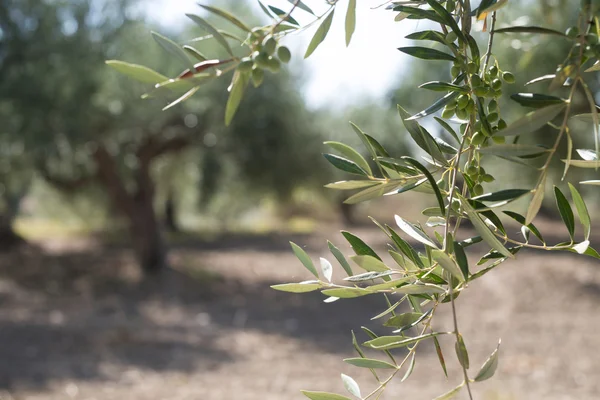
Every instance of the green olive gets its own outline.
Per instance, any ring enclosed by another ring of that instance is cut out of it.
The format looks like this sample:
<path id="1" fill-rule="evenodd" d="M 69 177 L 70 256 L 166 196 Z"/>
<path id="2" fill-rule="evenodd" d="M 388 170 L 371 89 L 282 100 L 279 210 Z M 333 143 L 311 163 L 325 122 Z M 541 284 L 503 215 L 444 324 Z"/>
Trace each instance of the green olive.
<path id="1" fill-rule="evenodd" d="M 238 66 L 238 70 L 242 73 L 248 73 L 252 70 L 254 63 L 251 59 L 247 58 L 248 59 L 245 58 L 240 62 Z"/>
<path id="2" fill-rule="evenodd" d="M 451 68 L 451 74 L 453 78 L 457 78 L 461 71 L 461 70 L 459 66 L 455 65 Z"/>
<path id="3" fill-rule="evenodd" d="M 446 36 L 446 40 L 450 43 L 452 43 L 456 41 L 457 39 L 457 34 L 452 31 L 450 31 Z"/>
<path id="4" fill-rule="evenodd" d="M 490 67 L 489 72 L 491 77 L 493 77 L 497 76 L 499 71 L 497 66 L 494 65 Z"/>
<path id="5" fill-rule="evenodd" d="M 492 81 L 492 87 L 494 90 L 498 90 L 501 89 L 502 85 L 502 81 L 499 79 L 497 78 Z"/>
<path id="6" fill-rule="evenodd" d="M 488 122 L 493 123 L 497 121 L 499 117 L 498 113 L 494 112 L 493 112 L 489 114 L 488 114 L 487 118 Z"/>
<path id="7" fill-rule="evenodd" d="M 488 105 L 488 111 L 491 112 L 496 112 L 498 108 L 498 104 L 496 100 L 491 100 Z"/>
<path id="8" fill-rule="evenodd" d="M 273 73 L 276 73 L 280 71 L 281 67 L 281 62 L 277 59 L 273 57 L 269 57 L 267 61 L 267 69 Z"/>
<path id="9" fill-rule="evenodd" d="M 473 87 L 476 87 L 481 86 L 482 82 L 481 78 L 477 75 L 475 74 L 471 76 L 471 83 Z"/>
<path id="10" fill-rule="evenodd" d="M 570 38 L 576 38 L 578 35 L 579 34 L 579 30 L 577 26 L 572 26 L 566 30 L 566 35 Z"/>
<path id="11" fill-rule="evenodd" d="M 267 53 L 269 56 L 273 54 L 274 54 L 275 51 L 277 46 L 277 42 L 275 38 L 271 36 L 267 36 L 263 42 L 263 51 Z"/>
<path id="12" fill-rule="evenodd" d="M 484 192 L 483 186 L 479 184 L 476 184 L 473 189 L 473 193 L 475 196 L 479 196 L 483 194 Z"/>
<path id="13" fill-rule="evenodd" d="M 510 84 L 514 83 L 515 81 L 515 77 L 511 72 L 505 71 L 502 76 L 503 80 Z"/>
<path id="14" fill-rule="evenodd" d="M 457 117 L 462 120 L 467 120 L 469 115 L 467 110 L 458 108 L 458 109 L 455 110 L 456 114 Z"/>
<path id="15" fill-rule="evenodd" d="M 497 126 L 499 130 L 501 130 L 506 129 L 507 125 L 506 121 L 502 119 L 501 118 L 498 122 Z"/>
<path id="16" fill-rule="evenodd" d="M 471 139 L 471 143 L 476 146 L 479 146 L 483 144 L 486 138 L 484 134 L 481 132 L 476 132 Z"/>
<path id="17" fill-rule="evenodd" d="M 449 119 L 453 117 L 455 113 L 455 109 L 451 109 L 446 107 L 442 112 L 442 118 L 447 119 Z"/>
<path id="18" fill-rule="evenodd" d="M 506 138 L 503 136 L 492 136 L 492 140 L 497 144 L 504 144 L 506 142 Z"/>
<path id="19" fill-rule="evenodd" d="M 254 87 L 257 87 L 261 85 L 264 79 L 264 72 L 262 69 L 258 68 L 254 68 L 252 71 L 251 77 Z"/>
<path id="20" fill-rule="evenodd" d="M 464 109 L 468 104 L 470 99 L 469 96 L 465 95 L 462 95 L 458 97 L 457 101 L 457 105 L 458 109 Z"/>
<path id="21" fill-rule="evenodd" d="M 467 66 L 467 71 L 472 74 L 473 74 L 477 73 L 478 69 L 477 64 L 476 64 L 473 62 L 469 62 Z"/>
<path id="22" fill-rule="evenodd" d="M 292 56 L 290 51 L 287 47 L 283 46 L 280 46 L 277 51 L 277 56 L 281 62 L 286 63 L 290 61 Z"/>

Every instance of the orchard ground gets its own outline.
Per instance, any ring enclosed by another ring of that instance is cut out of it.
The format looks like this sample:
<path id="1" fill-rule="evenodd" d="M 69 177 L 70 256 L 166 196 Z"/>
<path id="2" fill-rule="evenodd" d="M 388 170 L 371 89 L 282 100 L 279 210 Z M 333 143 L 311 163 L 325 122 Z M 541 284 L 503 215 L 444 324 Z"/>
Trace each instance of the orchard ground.
<path id="1" fill-rule="evenodd" d="M 339 376 L 342 372 L 358 380 L 364 396 L 375 387 L 371 372 L 347 365 L 341 359 L 354 356 L 350 332 L 354 329 L 359 339 L 366 339 L 359 326 L 365 325 L 386 333 L 369 319 L 387 307 L 379 295 L 324 304 L 321 293 L 299 295 L 276 292 L 268 287 L 273 284 L 298 281 L 311 278 L 290 251 L 288 240 L 304 245 L 315 261 L 322 255 L 333 261 L 325 243 L 328 238 L 350 255 L 338 230 L 344 226 L 332 223 L 316 227 L 310 235 L 278 233 L 259 235 L 230 234 L 208 240 L 186 239 L 175 242 L 171 256 L 173 268 L 160 283 L 138 277 L 129 251 L 121 246 L 104 246 L 86 239 L 48 239 L 38 242 L 38 247 L 0 256 L 0 400 L 109 399 L 145 400 L 230 399 L 259 400 L 303 399 L 300 389 L 345 392 Z M 507 263 L 472 284 L 457 300 L 459 323 L 470 352 L 472 377 L 502 337 L 500 365 L 494 379 L 473 386 L 477 400 L 538 400 L 597 399 L 600 389 L 597 333 L 600 329 L 600 263 L 594 259 L 567 254 L 526 251 L 514 262 Z M 431 399 L 450 389 L 461 380 L 451 338 L 443 337 L 441 341 L 449 370 L 446 382 L 431 341 L 419 345 L 414 374 L 405 382 L 390 384 L 383 399 Z M 374 225 L 366 223 L 348 229 L 379 250 L 385 250 L 385 237 Z M 451 330 L 450 305 L 442 306 L 433 328 L 440 330 Z M 550 232 L 562 232 L 562 224 L 549 221 L 542 225 Z M 342 278 L 342 268 L 334 269 L 338 279 Z M 368 353 L 384 360 L 385 354 Z M 456 398 L 465 400 L 466 392 Z"/>

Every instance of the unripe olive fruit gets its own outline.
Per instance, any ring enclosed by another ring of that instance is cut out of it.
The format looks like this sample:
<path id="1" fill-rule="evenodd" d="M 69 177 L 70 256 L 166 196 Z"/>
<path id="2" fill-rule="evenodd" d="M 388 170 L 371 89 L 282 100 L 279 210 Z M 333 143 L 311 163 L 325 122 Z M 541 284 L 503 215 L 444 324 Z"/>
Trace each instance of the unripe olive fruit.
<path id="1" fill-rule="evenodd" d="M 482 132 L 476 132 L 471 139 L 471 143 L 476 146 L 479 146 L 483 144 L 485 140 L 486 137 L 485 136 Z"/>
<path id="2" fill-rule="evenodd" d="M 243 59 L 238 66 L 238 70 L 242 73 L 249 73 L 252 69 L 254 64 L 252 60 L 250 59 Z"/>
<path id="3" fill-rule="evenodd" d="M 275 51 L 277 46 L 277 43 L 276 39 L 271 36 L 268 36 L 263 42 L 263 51 L 269 55 L 273 55 Z"/>
<path id="4" fill-rule="evenodd" d="M 478 69 L 477 66 L 474 62 L 469 62 L 467 66 L 467 71 L 472 74 L 478 73 L 477 72 Z"/>
<path id="5" fill-rule="evenodd" d="M 489 72 L 492 77 L 498 76 L 497 75 L 499 71 L 498 68 L 494 65 L 490 67 Z"/>
<path id="6" fill-rule="evenodd" d="M 506 138 L 503 136 L 492 136 L 492 139 L 494 143 L 499 144 L 504 144 L 506 142 Z"/>
<path id="7" fill-rule="evenodd" d="M 488 183 L 493 182 L 495 179 L 492 175 L 488 174 L 484 174 L 486 175 L 481 176 L 482 181 Z"/>
<path id="8" fill-rule="evenodd" d="M 592 45 L 597 44 L 599 40 L 598 35 L 597 35 L 594 33 L 590 33 L 586 35 L 586 39 L 587 43 L 592 44 Z"/>
<path id="9" fill-rule="evenodd" d="M 478 174 L 478 168 L 474 166 L 470 166 L 466 169 L 466 173 L 471 176 L 474 176 Z"/>
<path id="10" fill-rule="evenodd" d="M 258 68 L 254 68 L 252 71 L 251 76 L 252 81 L 254 86 L 257 87 L 261 85 L 264 79 L 264 72 L 262 69 Z"/>
<path id="11" fill-rule="evenodd" d="M 477 75 L 475 74 L 471 76 L 471 83 L 473 87 L 481 86 L 482 82 L 480 77 Z"/>
<path id="12" fill-rule="evenodd" d="M 451 69 L 451 75 L 454 79 L 455 78 L 460 74 L 460 67 L 456 65 L 453 65 Z"/>
<path id="13" fill-rule="evenodd" d="M 499 90 L 502 86 L 502 81 L 499 79 L 497 78 L 492 81 L 492 88 L 495 90 Z"/>
<path id="14" fill-rule="evenodd" d="M 479 196 L 483 194 L 484 192 L 483 186 L 479 184 L 476 184 L 473 189 L 473 193 L 475 196 Z"/>
<path id="15" fill-rule="evenodd" d="M 253 59 L 255 64 L 258 68 L 263 69 L 268 68 L 269 58 L 268 54 L 267 54 L 263 52 L 255 52 L 253 56 Z"/>
<path id="16" fill-rule="evenodd" d="M 446 40 L 450 43 L 452 43 L 456 41 L 457 39 L 457 34 L 452 31 L 450 31 L 446 36 Z"/>
<path id="17" fill-rule="evenodd" d="M 468 113 L 466 109 L 461 109 L 459 108 L 455 110 L 456 114 L 459 119 L 464 120 L 468 119 Z"/>
<path id="18" fill-rule="evenodd" d="M 283 46 L 280 46 L 277 51 L 277 56 L 281 62 L 286 63 L 287 63 L 291 60 L 291 56 L 292 56 L 290 51 L 287 47 Z"/>
<path id="19" fill-rule="evenodd" d="M 507 125 L 506 121 L 502 119 L 501 118 L 498 122 L 497 126 L 499 130 L 501 130 L 506 129 Z"/>
<path id="20" fill-rule="evenodd" d="M 507 83 L 511 84 L 515 82 L 515 76 L 510 72 L 507 71 L 503 73 L 502 77 Z"/>
<path id="21" fill-rule="evenodd" d="M 498 104 L 496 100 L 491 100 L 488 105 L 488 111 L 491 112 L 496 112 L 498 108 Z"/>
<path id="22" fill-rule="evenodd" d="M 444 108 L 444 110 L 442 112 L 442 118 L 447 119 L 452 118 L 454 115 L 455 111 L 454 109 Z"/>
<path id="23" fill-rule="evenodd" d="M 470 113 L 476 112 L 475 111 L 475 103 L 473 99 L 469 99 L 469 101 L 465 109 Z"/>
<path id="24" fill-rule="evenodd" d="M 470 99 L 469 98 L 467 95 L 462 95 L 458 97 L 457 101 L 457 105 L 459 109 L 464 109 L 468 104 Z"/>
<path id="25" fill-rule="evenodd" d="M 483 97 L 486 96 L 489 90 L 486 87 L 482 86 L 477 86 L 479 87 L 475 87 L 474 92 L 475 95 L 479 97 Z"/>
<path id="26" fill-rule="evenodd" d="M 579 33 L 579 31 L 578 27 L 574 26 L 572 26 L 566 30 L 566 35 L 571 38 L 576 38 Z"/>
<path id="27" fill-rule="evenodd" d="M 488 122 L 493 123 L 497 121 L 499 117 L 499 115 L 495 112 L 491 112 L 493 113 L 488 114 L 487 118 Z"/>
<path id="28" fill-rule="evenodd" d="M 280 71 L 281 67 L 281 64 L 279 60 L 273 57 L 269 57 L 267 61 L 267 69 L 269 69 L 272 73 L 276 73 Z"/>

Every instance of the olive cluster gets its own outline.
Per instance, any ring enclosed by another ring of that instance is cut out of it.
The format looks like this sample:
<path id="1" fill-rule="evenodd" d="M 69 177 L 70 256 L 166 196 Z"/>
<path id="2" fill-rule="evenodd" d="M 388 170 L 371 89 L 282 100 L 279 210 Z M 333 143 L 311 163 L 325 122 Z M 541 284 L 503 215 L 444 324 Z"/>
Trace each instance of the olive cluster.
<path id="1" fill-rule="evenodd" d="M 286 46 L 280 46 L 276 38 L 270 34 L 263 36 L 260 30 L 251 34 L 250 39 L 252 39 L 251 47 L 253 51 L 251 55 L 242 59 L 238 66 L 238 72 L 245 74 L 250 74 L 254 86 L 257 87 L 264 81 L 264 69 L 276 74 L 280 71 L 282 63 L 288 63 L 291 59 L 291 52 Z"/>
<path id="2" fill-rule="evenodd" d="M 451 118 L 455 115 L 462 120 L 467 120 L 471 114 L 476 113 L 476 108 L 475 99 L 479 97 L 482 102 L 484 98 L 490 99 L 487 107 L 486 124 L 479 121 L 476 122 L 473 128 L 474 133 L 471 137 L 471 144 L 475 146 L 479 146 L 483 145 L 488 137 L 492 137 L 495 142 L 502 143 L 504 138 L 500 137 L 495 138 L 491 135 L 496 131 L 506 128 L 506 122 L 499 117 L 498 103 L 497 99 L 502 95 L 502 88 L 503 82 L 510 83 L 515 83 L 515 77 L 511 72 L 505 71 L 500 71 L 497 65 L 492 65 L 485 73 L 482 77 L 477 74 L 477 66 L 474 62 L 467 63 L 467 71 L 470 75 L 471 91 L 468 93 L 462 94 L 453 101 L 446 105 L 442 113 L 442 118 Z M 457 65 L 453 65 L 451 72 L 455 79 L 461 73 L 461 68 Z"/>
<path id="3" fill-rule="evenodd" d="M 600 58 L 600 49 L 599 38 L 596 33 L 591 32 L 586 34 L 585 33 L 584 50 L 584 55 L 589 58 L 594 58 L 592 57 Z M 574 39 L 580 39 L 580 32 L 578 26 L 574 26 L 567 29 L 565 33 L 569 38 Z M 577 48 L 582 44 L 578 43 L 574 46 Z M 574 52 L 578 54 L 578 51 Z"/>

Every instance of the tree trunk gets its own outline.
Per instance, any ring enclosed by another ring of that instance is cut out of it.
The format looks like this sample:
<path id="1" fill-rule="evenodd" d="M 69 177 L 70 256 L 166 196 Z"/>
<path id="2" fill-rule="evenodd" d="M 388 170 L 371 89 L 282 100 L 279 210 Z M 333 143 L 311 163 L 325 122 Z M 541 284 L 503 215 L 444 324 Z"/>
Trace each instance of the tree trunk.
<path id="1" fill-rule="evenodd" d="M 167 249 L 161 232 L 161 228 L 153 208 L 153 198 L 148 196 L 138 196 L 135 202 L 136 206 L 134 212 L 129 216 L 130 224 L 130 229 L 133 245 L 137 260 L 146 275 L 152 275 L 160 273 L 167 265 Z"/>
<path id="2" fill-rule="evenodd" d="M 25 244 L 26 242 L 22 237 L 15 232 L 13 228 L 14 216 L 9 213 L 0 215 L 0 251 L 8 251 L 12 250 L 21 245 Z"/>
<path id="3" fill-rule="evenodd" d="M 167 265 L 167 249 L 161 233 L 161 228 L 154 210 L 154 188 L 150 173 L 150 159 L 141 160 L 135 177 L 137 189 L 133 194 L 129 193 L 117 172 L 116 164 L 113 158 L 104 147 L 99 146 L 94 156 L 98 167 L 98 176 L 109 194 L 116 209 L 120 211 L 128 220 L 130 233 L 135 255 L 140 267 L 146 275 L 154 275 L 160 273 Z"/>
<path id="4" fill-rule="evenodd" d="M 165 204 L 164 215 L 165 221 L 165 225 L 169 232 L 176 233 L 180 231 L 177 221 L 177 210 L 175 198 L 173 189 L 170 189 L 168 193 L 167 198 Z"/>

